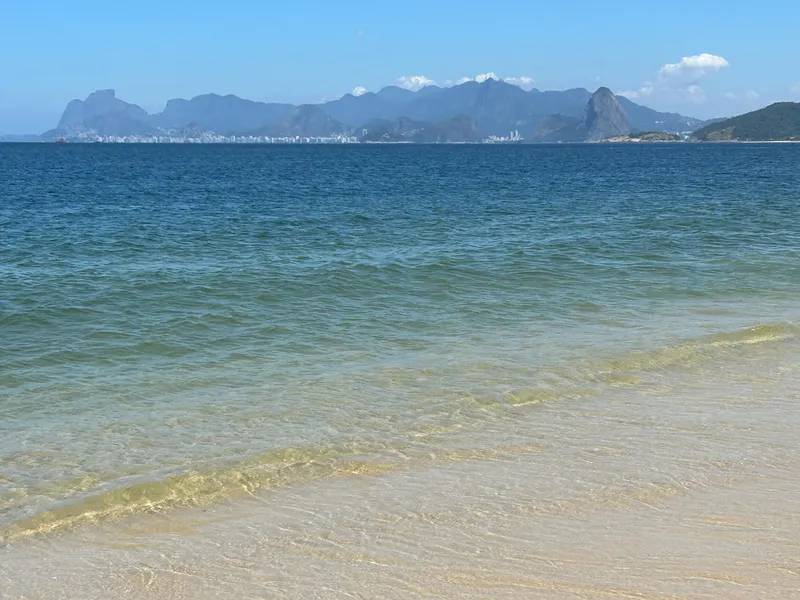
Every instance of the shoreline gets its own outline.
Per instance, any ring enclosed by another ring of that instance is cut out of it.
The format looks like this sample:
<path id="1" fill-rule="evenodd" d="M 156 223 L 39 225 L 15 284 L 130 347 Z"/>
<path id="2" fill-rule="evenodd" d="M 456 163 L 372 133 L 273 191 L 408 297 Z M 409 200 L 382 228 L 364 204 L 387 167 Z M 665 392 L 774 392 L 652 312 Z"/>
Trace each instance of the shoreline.
<path id="1" fill-rule="evenodd" d="M 110 523 L 85 526 L 58 536 L 39 536 L 0 546 L 0 581 L 13 599 L 34 585 L 39 599 L 71 598 L 204 599 L 226 594 L 235 598 L 305 597 L 325 588 L 337 597 L 401 598 L 528 597 L 555 598 L 590 597 L 723 597 L 735 600 L 756 597 L 788 598 L 798 583 L 791 567 L 800 521 L 792 503 L 800 489 L 800 439 L 791 435 L 800 413 L 795 399 L 800 392 L 800 351 L 795 340 L 782 340 L 688 373 L 666 370 L 650 373 L 641 383 L 596 397 L 536 406 L 520 414 L 517 424 L 501 423 L 481 436 L 483 450 L 424 463 L 408 471 L 356 473 L 347 478 L 323 478 L 211 506 L 135 516 Z M 49 572 L 36 574 L 31 567 L 47 559 Z"/>
<path id="2" fill-rule="evenodd" d="M 800 140 L 654 140 L 634 139 L 632 140 L 606 140 L 575 142 L 529 142 L 525 141 L 505 142 L 409 142 L 405 141 L 389 142 L 368 141 L 343 143 L 339 142 L 184 142 L 116 142 L 72 141 L 61 142 L 55 141 L 0 141 L 0 144 L 76 146 L 234 146 L 241 147 L 248 146 L 271 147 L 294 146 L 327 146 L 338 147 L 371 146 L 513 146 L 570 146 L 632 144 L 689 144 L 693 145 L 708 144 L 799 144 Z"/>

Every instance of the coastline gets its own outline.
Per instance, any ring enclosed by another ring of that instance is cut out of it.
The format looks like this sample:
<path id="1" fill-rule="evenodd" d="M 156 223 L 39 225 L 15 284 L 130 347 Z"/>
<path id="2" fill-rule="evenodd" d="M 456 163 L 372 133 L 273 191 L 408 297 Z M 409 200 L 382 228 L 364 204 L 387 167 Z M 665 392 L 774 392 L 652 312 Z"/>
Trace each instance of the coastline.
<path id="1" fill-rule="evenodd" d="M 224 594 L 236 598 L 302 597 L 324 589 L 368 598 L 494 598 L 653 597 L 787 598 L 797 589 L 797 574 L 792 568 L 800 522 L 793 500 L 800 491 L 800 439 L 792 434 L 800 409 L 793 399 L 800 395 L 800 350 L 796 339 L 753 345 L 722 362 L 689 372 L 665 370 L 650 373 L 639 384 L 593 398 L 534 406 L 511 428 L 507 423 L 482 435 L 483 451 L 433 458 L 410 469 L 354 473 L 346 478 L 323 478 L 208 507 L 135 516 L 120 521 L 82 527 L 58 536 L 36 537 L 0 546 L 0 579 L 9 598 L 24 597 L 33 585 L 39 599 L 64 598 L 63 581 L 49 577 L 51 570 L 69 574 L 70 597 L 206 599 Z M 26 566 L 45 557 L 51 569 L 32 575 Z"/>
<path id="2" fill-rule="evenodd" d="M 539 141 L 457 141 L 435 142 L 390 141 L 326 142 L 307 142 L 303 141 L 293 142 L 254 142 L 250 141 L 236 142 L 163 141 L 159 142 L 117 141 L 80 141 L 32 140 L 18 141 L 10 140 L 0 141 L 0 144 L 27 145 L 77 145 L 81 146 L 94 145 L 112 146 L 141 145 L 155 145 L 159 146 L 176 145 L 227 146 L 311 146 L 457 146 L 563 146 L 609 144 L 767 144 L 800 144 L 800 140 L 694 140 L 690 139 L 672 140 L 657 139 L 653 140 L 641 139 L 605 139 L 596 141 L 551 142 Z"/>

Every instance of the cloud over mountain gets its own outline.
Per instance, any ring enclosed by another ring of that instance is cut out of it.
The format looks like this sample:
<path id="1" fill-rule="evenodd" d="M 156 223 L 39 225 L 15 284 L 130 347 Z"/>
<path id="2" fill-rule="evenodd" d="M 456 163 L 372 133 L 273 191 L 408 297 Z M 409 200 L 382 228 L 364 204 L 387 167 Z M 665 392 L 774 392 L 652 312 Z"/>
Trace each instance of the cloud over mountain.
<path id="1" fill-rule="evenodd" d="M 504 78 L 504 81 L 520 87 L 524 89 L 528 89 L 532 88 L 534 82 L 533 78 L 525 76 L 521 76 L 519 77 L 508 77 Z"/>
<path id="2" fill-rule="evenodd" d="M 436 82 L 422 75 L 412 75 L 410 76 L 402 76 L 397 79 L 398 84 L 402 87 L 409 90 L 416 91 L 423 87 L 436 84 Z"/>
<path id="3" fill-rule="evenodd" d="M 501 78 L 497 76 L 494 72 L 488 72 L 479 74 L 473 77 L 463 77 L 459 79 L 455 82 L 456 85 L 460 85 L 469 81 L 475 81 L 479 83 L 482 83 L 489 79 L 500 80 Z"/>
<path id="4" fill-rule="evenodd" d="M 488 73 L 479 74 L 475 76 L 474 80 L 479 83 L 483 83 L 485 81 L 489 79 L 499 80 L 500 79 L 495 73 L 491 72 L 486 72 Z"/>
<path id="5" fill-rule="evenodd" d="M 529 90 L 533 87 L 534 79 L 528 76 L 510 77 L 501 77 L 493 72 L 488 72 L 484 73 L 478 74 L 473 77 L 463 77 L 454 81 L 450 80 L 445 81 L 445 85 L 460 85 L 470 81 L 474 81 L 478 83 L 482 83 L 490 79 L 493 79 L 497 81 L 503 81 L 522 88 L 522 89 Z"/>

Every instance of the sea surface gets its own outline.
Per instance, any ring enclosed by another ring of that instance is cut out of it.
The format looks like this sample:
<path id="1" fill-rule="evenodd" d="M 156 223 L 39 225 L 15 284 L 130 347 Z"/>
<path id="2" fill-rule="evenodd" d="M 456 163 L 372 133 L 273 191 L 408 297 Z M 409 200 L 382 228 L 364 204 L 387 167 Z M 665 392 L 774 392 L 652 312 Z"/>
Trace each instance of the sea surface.
<path id="1" fill-rule="evenodd" d="M 800 144 L 230 146 L 0 144 L 0 598 L 783 598 L 800 595 Z"/>

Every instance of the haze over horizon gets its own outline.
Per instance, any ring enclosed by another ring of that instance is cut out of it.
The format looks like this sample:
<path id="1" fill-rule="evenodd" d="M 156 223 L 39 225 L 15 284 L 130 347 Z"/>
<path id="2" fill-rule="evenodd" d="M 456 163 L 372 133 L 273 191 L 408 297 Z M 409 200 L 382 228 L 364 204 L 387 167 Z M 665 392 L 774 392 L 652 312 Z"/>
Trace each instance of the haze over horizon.
<path id="1" fill-rule="evenodd" d="M 150 0 L 123 7 L 88 1 L 73 2 L 67 7 L 51 0 L 26 3 L 13 0 L 0 9 L 4 29 L 0 46 L 7 59 L 0 73 L 0 134 L 39 133 L 54 126 L 67 103 L 99 89 L 114 88 L 118 96 L 152 113 L 161 111 L 168 99 L 216 92 L 267 102 L 315 103 L 394 85 L 415 89 L 427 84 L 449 86 L 465 80 L 495 77 L 528 89 L 608 88 L 642 105 L 699 118 L 731 116 L 782 100 L 800 100 L 800 47 L 784 47 L 800 17 L 800 7 L 788 2 L 774 2 L 768 9 L 746 12 L 680 1 L 657 13 L 652 7 L 623 1 L 614 12 L 593 4 L 543 6 L 501 1 L 488 9 L 474 2 L 406 3 L 401 8 L 345 2 L 332 5 L 312 0 L 301 7 L 232 2 L 223 9 L 206 2 L 175 1 L 164 7 Z"/>

